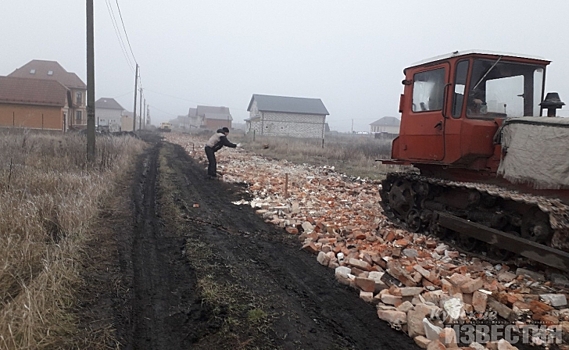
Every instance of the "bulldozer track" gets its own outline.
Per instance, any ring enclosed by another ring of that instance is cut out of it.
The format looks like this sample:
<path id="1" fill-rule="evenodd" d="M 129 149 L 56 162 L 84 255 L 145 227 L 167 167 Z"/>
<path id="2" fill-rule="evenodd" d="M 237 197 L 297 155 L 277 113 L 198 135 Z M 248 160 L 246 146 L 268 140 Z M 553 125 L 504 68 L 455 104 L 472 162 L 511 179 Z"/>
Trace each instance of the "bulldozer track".
<path id="1" fill-rule="evenodd" d="M 490 263 L 495 264 L 504 263 L 501 260 L 493 258 L 490 256 L 477 252 L 467 251 L 463 249 L 459 246 L 445 239 L 445 244 L 447 244 L 454 249 L 460 253 L 464 256 L 468 256 L 486 261 Z M 385 215 L 389 218 L 391 223 L 398 227 L 398 228 L 407 230 L 408 228 L 407 224 L 403 221 L 393 215 L 392 215 L 387 212 L 389 209 L 384 208 L 382 204 L 382 206 Z"/>
<path id="2" fill-rule="evenodd" d="M 562 255 L 567 254 L 569 246 L 566 238 L 569 234 L 569 207 L 559 199 L 523 193 L 494 185 L 470 182 L 460 182 L 436 178 L 410 173 L 390 173 L 382 184 L 382 206 L 387 215 L 396 217 L 400 224 L 407 226 L 405 222 L 405 218 L 398 217 L 396 213 L 392 213 L 388 203 L 385 203 L 387 192 L 391 185 L 398 180 L 404 180 L 414 184 L 421 183 L 425 183 L 429 185 L 456 190 L 474 191 L 507 201 L 511 201 L 522 204 L 538 208 L 542 213 L 546 214 L 553 232 L 551 240 L 547 245 L 551 247 L 557 254 Z M 477 257 L 494 263 L 503 262 L 497 259 L 494 259 L 487 255 L 465 250 L 454 244 L 452 245 L 462 253 Z M 531 246 L 527 245 L 527 249 L 532 250 Z"/>

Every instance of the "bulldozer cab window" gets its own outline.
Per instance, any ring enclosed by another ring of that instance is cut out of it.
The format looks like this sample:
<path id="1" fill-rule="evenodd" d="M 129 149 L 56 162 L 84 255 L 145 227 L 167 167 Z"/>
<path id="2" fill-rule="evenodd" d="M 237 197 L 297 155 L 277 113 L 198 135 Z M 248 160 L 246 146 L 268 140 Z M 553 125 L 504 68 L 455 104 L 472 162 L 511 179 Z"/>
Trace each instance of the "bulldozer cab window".
<path id="1" fill-rule="evenodd" d="M 464 96 L 466 89 L 466 85 L 468 70 L 469 63 L 466 59 L 458 63 L 456 67 L 454 87 L 454 92 L 452 106 L 452 116 L 455 118 L 460 118 L 464 102 Z"/>
<path id="2" fill-rule="evenodd" d="M 418 112 L 442 110 L 444 98 L 443 100 L 445 81 L 445 68 L 440 68 L 434 70 L 418 73 L 414 75 L 413 82 L 413 91 L 412 112 Z"/>
<path id="3" fill-rule="evenodd" d="M 480 59 L 474 61 L 470 83 L 467 107 L 467 117 L 478 118 L 515 117 L 537 115 L 538 105 L 541 98 L 543 67 L 520 63 L 495 60 L 484 60 Z"/>

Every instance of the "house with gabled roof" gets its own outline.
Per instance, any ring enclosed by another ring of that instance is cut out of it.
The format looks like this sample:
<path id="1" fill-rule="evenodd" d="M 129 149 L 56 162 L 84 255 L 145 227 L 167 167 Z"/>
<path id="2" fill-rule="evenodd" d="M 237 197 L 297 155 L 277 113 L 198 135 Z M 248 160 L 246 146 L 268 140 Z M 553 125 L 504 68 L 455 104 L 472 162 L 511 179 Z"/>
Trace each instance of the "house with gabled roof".
<path id="1" fill-rule="evenodd" d="M 86 106 L 86 100 L 87 86 L 75 73 L 67 72 L 57 61 L 39 60 L 32 60 L 8 75 L 10 77 L 47 80 L 53 80 L 57 81 L 67 88 L 71 92 L 72 99 L 66 119 L 66 128 L 73 129 L 81 129 L 86 128 L 87 121 Z"/>
<path id="2" fill-rule="evenodd" d="M 216 130 L 223 127 L 227 127 L 231 129 L 232 125 L 233 118 L 228 107 L 219 106 L 206 106 L 198 105 L 196 109 L 196 114 L 201 121 L 201 127 L 207 129 L 212 130 Z"/>
<path id="3" fill-rule="evenodd" d="M 250 112 L 250 117 L 246 120 L 248 132 L 253 132 L 258 135 L 285 136 L 308 138 L 324 139 L 326 123 L 326 116 L 330 114 L 321 100 L 317 98 L 306 98 L 253 94 L 247 110 Z"/>
<path id="4" fill-rule="evenodd" d="M 115 99 L 111 98 L 99 98 L 95 103 L 95 119 L 97 124 L 99 128 L 112 132 L 116 132 L 121 131 L 122 127 L 122 121 L 123 113 L 125 110 Z"/>
<path id="5" fill-rule="evenodd" d="M 169 120 L 170 124 L 171 124 L 173 129 L 176 130 L 176 129 L 183 130 L 189 130 L 191 129 L 190 120 L 188 116 L 186 115 L 180 115 L 173 119 Z"/>
<path id="6" fill-rule="evenodd" d="M 377 120 L 370 124 L 370 133 L 383 133 L 392 134 L 396 135 L 399 134 L 400 122 L 399 118 L 387 116 Z"/>
<path id="7" fill-rule="evenodd" d="M 71 102 L 71 95 L 69 90 L 59 82 L 54 80 L 27 79 L 23 78 L 7 77 L 0 77 L 0 127 L 37 129 L 39 130 L 66 131 L 66 121 L 65 117 L 69 110 L 69 106 Z"/>

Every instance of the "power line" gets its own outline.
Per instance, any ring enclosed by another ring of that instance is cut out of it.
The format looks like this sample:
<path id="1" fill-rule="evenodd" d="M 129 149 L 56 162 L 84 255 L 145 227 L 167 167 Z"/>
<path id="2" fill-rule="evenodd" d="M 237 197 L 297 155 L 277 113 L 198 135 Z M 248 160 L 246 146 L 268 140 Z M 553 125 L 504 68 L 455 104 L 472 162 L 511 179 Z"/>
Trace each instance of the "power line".
<path id="1" fill-rule="evenodd" d="M 131 94 L 133 92 L 132 90 L 127 92 L 126 92 L 119 95 L 113 97 L 114 99 L 127 95 L 127 94 Z"/>
<path id="2" fill-rule="evenodd" d="M 197 102 L 184 98 L 176 96 L 166 94 L 155 91 L 148 89 L 146 89 L 147 91 L 164 96 L 176 99 L 183 100 L 189 102 L 191 102 L 195 104 L 203 104 L 198 102 Z"/>
<path id="3" fill-rule="evenodd" d="M 112 24 L 120 46 L 121 46 L 121 50 L 130 68 L 132 69 L 132 63 L 127 53 L 125 45 L 116 22 L 116 18 L 114 14 L 114 12 L 110 3 L 110 0 L 105 0 L 106 4 L 109 14 L 110 15 Z"/>
<path id="4" fill-rule="evenodd" d="M 155 110 L 159 111 L 163 113 L 165 113 L 172 116 L 176 116 L 177 118 L 178 114 L 174 114 L 160 109 L 158 108 L 154 105 L 152 105 L 152 108 Z"/>
<path id="5" fill-rule="evenodd" d="M 135 63 L 139 64 L 138 63 L 132 49 L 129 39 L 126 29 L 123 19 L 118 0 L 116 0 L 116 4 L 118 9 L 119 15 L 122 25 L 129 48 L 135 62 Z"/>
<path id="6" fill-rule="evenodd" d="M 127 52 L 126 47 L 124 43 L 124 41 L 120 33 L 118 26 L 116 22 L 116 18 L 114 14 L 110 0 L 106 0 L 106 3 L 109 14 L 111 18 L 111 21 L 115 31 L 115 35 L 116 35 L 119 42 L 120 47 L 121 45 L 121 50 L 131 70 L 133 70 L 133 65 Z"/>
<path id="7" fill-rule="evenodd" d="M 136 65 L 135 76 L 134 106 L 133 113 L 133 129 L 135 129 L 136 121 L 137 88 L 138 84 L 140 88 L 140 101 L 141 105 L 143 97 L 142 94 L 143 88 L 141 76 L 140 71 L 140 66 L 134 54 L 126 28 L 118 0 L 115 0 L 116 5 L 124 34 L 128 45 L 132 59 Z M 111 16 L 112 21 L 114 29 L 122 49 L 124 55 L 131 70 L 134 70 L 133 65 L 127 50 L 122 36 L 119 29 L 119 26 L 116 19 L 111 1 L 112 0 L 106 0 L 107 7 Z M 142 113 L 142 109 L 140 112 Z"/>

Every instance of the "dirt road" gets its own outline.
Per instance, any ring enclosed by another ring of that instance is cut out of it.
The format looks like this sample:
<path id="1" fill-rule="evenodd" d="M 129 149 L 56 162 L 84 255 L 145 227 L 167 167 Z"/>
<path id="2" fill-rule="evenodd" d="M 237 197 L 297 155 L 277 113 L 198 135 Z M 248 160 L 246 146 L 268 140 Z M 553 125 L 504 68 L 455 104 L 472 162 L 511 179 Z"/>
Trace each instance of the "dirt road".
<path id="1" fill-rule="evenodd" d="M 118 335 L 124 348 L 131 349 L 409 349 L 415 348 L 413 341 L 377 318 L 374 308 L 359 299 L 356 292 L 336 283 L 332 270 L 318 264 L 313 255 L 301 250 L 297 239 L 266 223 L 249 207 L 235 206 L 231 202 L 247 197 L 243 187 L 205 179 L 205 171 L 178 146 L 158 141 L 145 153 L 137 169 L 131 191 L 134 226 L 115 226 L 121 280 L 125 287 L 119 301 L 113 296 Z"/>

